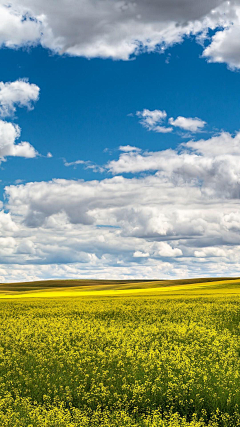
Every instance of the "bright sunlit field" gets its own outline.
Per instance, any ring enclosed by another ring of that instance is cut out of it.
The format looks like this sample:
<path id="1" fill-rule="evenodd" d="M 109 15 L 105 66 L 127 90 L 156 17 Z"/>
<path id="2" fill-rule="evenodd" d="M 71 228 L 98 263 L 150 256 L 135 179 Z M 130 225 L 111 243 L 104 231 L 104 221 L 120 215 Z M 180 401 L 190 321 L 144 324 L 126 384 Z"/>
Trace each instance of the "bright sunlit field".
<path id="1" fill-rule="evenodd" d="M 1 318 L 0 341 L 0 426 L 33 427 L 139 426 L 146 427 L 204 427 L 230 427 L 240 426 L 240 280 L 236 279 L 203 280 L 170 282 L 96 282 L 92 281 L 42 282 L 1 285 L 0 314 Z"/>

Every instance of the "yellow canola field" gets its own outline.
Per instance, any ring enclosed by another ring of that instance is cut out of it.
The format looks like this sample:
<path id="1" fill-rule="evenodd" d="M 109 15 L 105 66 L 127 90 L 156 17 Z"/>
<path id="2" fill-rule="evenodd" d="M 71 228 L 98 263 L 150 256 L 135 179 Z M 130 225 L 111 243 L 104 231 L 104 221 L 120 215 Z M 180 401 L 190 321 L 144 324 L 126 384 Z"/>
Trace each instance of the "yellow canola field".
<path id="1" fill-rule="evenodd" d="M 227 280 L 219 280 L 208 282 L 201 282 L 186 284 L 172 284 L 168 286 L 161 284 L 164 282 L 140 282 L 136 283 L 134 288 L 126 285 L 117 289 L 116 286 L 111 286 L 111 282 L 107 289 L 103 289 L 99 286 L 74 287 L 68 286 L 70 287 L 51 288 L 44 290 L 34 290 L 28 291 L 26 286 L 26 290 L 22 292 L 2 291 L 0 290 L 0 299 L 17 298 L 46 298 L 69 297 L 92 297 L 129 296 L 142 296 L 146 295 L 153 296 L 184 296 L 188 295 L 191 296 L 228 295 L 240 295 L 240 279 L 229 279 Z"/>
<path id="2" fill-rule="evenodd" d="M 238 292 L 239 279 L 170 286 L 160 283 L 158 288 L 152 284 L 151 291 L 147 293 L 148 284 L 126 284 L 134 289 L 125 289 L 126 294 L 121 295 L 124 289 L 109 289 L 113 297 L 105 290 L 95 291 L 62 290 L 34 291 L 26 299 L 24 294 L 0 300 L 0 427 L 7 427 L 240 427 L 240 298 L 230 292 Z M 67 293 L 86 294 L 87 298 L 63 298 Z M 31 298 L 44 294 L 51 298 Z M 54 293 L 60 294 L 62 298 L 53 298 Z M 170 296 L 171 292 L 178 293 L 176 297 Z M 201 297 L 193 293 L 200 292 Z M 113 287 L 121 287 L 115 283 Z"/>
<path id="3" fill-rule="evenodd" d="M 65 281 L 55 281 L 0 285 L 0 427 L 7 427 L 240 427 L 240 279 L 226 279 L 209 281 L 153 281 L 149 282 Z"/>

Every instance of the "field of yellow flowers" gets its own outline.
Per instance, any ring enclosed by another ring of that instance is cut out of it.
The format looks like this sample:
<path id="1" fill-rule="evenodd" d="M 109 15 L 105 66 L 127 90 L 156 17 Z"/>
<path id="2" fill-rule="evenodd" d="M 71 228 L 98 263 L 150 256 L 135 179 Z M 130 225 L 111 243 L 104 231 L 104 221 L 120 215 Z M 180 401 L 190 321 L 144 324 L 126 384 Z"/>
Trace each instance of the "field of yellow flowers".
<path id="1" fill-rule="evenodd" d="M 142 427 L 233 427 L 240 426 L 240 298 L 236 295 L 212 297 L 186 297 L 130 296 L 87 298 L 0 299 L 0 427 L 105 427 L 109 426 Z"/>

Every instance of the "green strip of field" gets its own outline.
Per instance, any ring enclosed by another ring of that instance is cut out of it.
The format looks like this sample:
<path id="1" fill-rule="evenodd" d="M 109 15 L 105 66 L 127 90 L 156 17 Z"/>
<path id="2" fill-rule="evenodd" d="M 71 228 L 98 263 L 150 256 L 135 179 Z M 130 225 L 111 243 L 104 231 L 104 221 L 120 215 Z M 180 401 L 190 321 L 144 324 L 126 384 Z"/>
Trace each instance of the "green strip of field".
<path id="1" fill-rule="evenodd" d="M 44 298 L 67 297 L 88 297 L 125 296 L 145 296 L 149 295 L 162 297 L 179 296 L 195 296 L 240 295 L 240 278 L 206 278 L 202 279 L 171 280 L 153 281 L 123 281 L 91 280 L 59 280 L 0 284 L 0 299 L 13 298 Z"/>

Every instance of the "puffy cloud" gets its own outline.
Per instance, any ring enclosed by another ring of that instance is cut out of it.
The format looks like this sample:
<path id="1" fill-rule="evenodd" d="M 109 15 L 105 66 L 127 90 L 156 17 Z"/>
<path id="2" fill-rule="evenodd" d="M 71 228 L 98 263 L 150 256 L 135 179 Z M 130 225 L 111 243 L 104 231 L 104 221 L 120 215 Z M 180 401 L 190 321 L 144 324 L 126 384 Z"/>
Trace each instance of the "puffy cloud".
<path id="1" fill-rule="evenodd" d="M 114 174 L 130 172 L 156 171 L 155 175 L 139 179 L 135 178 L 125 179 L 120 176 L 100 181 L 90 181 L 84 182 L 80 181 L 54 180 L 50 182 L 30 183 L 23 185 L 6 187 L 10 206 L 17 206 L 17 210 L 23 213 L 26 224 L 32 227 L 42 225 L 47 218 L 64 211 L 69 219 L 73 223 L 91 224 L 95 223 L 96 209 L 104 211 L 105 202 L 109 209 L 113 209 L 131 205 L 134 201 L 141 204 L 142 194 L 141 185 L 148 188 L 148 195 L 150 199 L 157 196 L 159 201 L 166 200 L 166 192 L 171 200 L 188 200 L 190 196 L 198 200 L 205 200 L 209 197 L 224 199 L 238 199 L 240 189 L 239 185 L 240 171 L 240 133 L 232 136 L 226 132 L 206 140 L 191 141 L 182 144 L 175 150 L 169 149 L 156 152 L 141 152 L 136 151 L 122 152 L 117 160 L 109 162 L 106 168 Z M 160 224 L 166 224 L 160 216 Z"/>
<path id="2" fill-rule="evenodd" d="M 226 257 L 228 251 L 225 249 L 214 247 L 210 247 L 200 250 L 196 250 L 194 253 L 195 256 L 200 258 L 211 257 Z"/>
<path id="3" fill-rule="evenodd" d="M 31 110 L 32 104 L 38 100 L 39 96 L 39 92 L 40 90 L 38 86 L 34 84 L 30 84 L 28 81 L 24 80 L 16 80 L 18 81 L 5 83 L 0 81 L 0 116 L 5 117 L 10 116 L 16 112 L 16 106 L 22 107 L 26 107 Z"/>
<path id="4" fill-rule="evenodd" d="M 171 149 L 163 151 L 155 152 L 144 152 L 140 153 L 138 152 L 122 153 L 118 160 L 113 160 L 109 162 L 106 166 L 108 170 L 114 174 L 127 173 L 134 173 L 148 171 L 155 171 L 161 169 L 165 166 L 168 167 L 168 160 L 172 161 L 174 160 L 178 161 L 179 157 L 175 151 Z"/>
<path id="5" fill-rule="evenodd" d="M 133 257 L 138 258 L 140 258 L 149 257 L 149 253 L 145 253 L 140 251 L 135 251 L 133 255 Z"/>
<path id="6" fill-rule="evenodd" d="M 19 272 L 18 280 L 23 280 L 27 270 L 30 278 L 83 277 L 114 278 L 161 278 L 191 276 L 240 274 L 240 216 L 239 212 L 240 188 L 240 134 L 233 136 L 225 132 L 207 140 L 189 141 L 181 145 L 175 150 L 165 150 L 157 152 L 121 151 L 117 161 L 109 163 L 108 168 L 115 173 L 119 170 L 124 171 L 151 171 L 156 173 L 138 177 L 125 178 L 120 176 L 90 181 L 78 181 L 61 179 L 44 182 L 21 183 L 5 187 L 5 202 L 3 208 L 8 209 L 8 213 L 0 211 L 0 280 L 14 280 L 13 273 L 9 273 L 10 264 Z"/>
<path id="7" fill-rule="evenodd" d="M 166 119 L 167 115 L 168 114 L 164 111 L 158 110 L 153 110 L 151 111 L 147 109 L 142 110 L 144 111 L 139 111 L 135 114 L 140 118 L 140 123 L 146 128 L 150 131 L 152 131 L 160 133 L 167 133 L 172 132 L 172 128 L 168 127 L 162 126 L 163 121 Z"/>
<path id="8" fill-rule="evenodd" d="M 211 44 L 204 50 L 203 55 L 205 57 L 207 57 L 209 62 L 225 63 L 229 64 L 230 68 L 234 69 L 235 68 L 240 68 L 240 59 L 239 44 L 240 30 L 239 26 L 233 25 L 229 28 L 219 31 L 213 36 Z"/>
<path id="9" fill-rule="evenodd" d="M 110 58 L 128 60 L 132 55 L 147 51 L 154 51 L 163 52 L 168 46 L 182 42 L 185 36 L 196 35 L 201 39 L 210 41 L 202 54 L 211 62 L 226 62 L 232 69 L 240 67 L 239 44 L 240 4 L 239 0 L 226 1 L 220 0 L 203 0 L 199 2 L 192 0 L 153 0 L 149 1 L 143 0 L 116 1 L 104 0 L 99 3 L 92 0 L 73 0 L 70 6 L 68 0 L 59 0 L 57 6 L 46 0 L 13 0 L 8 5 L 4 0 L 0 0 L 0 45 L 12 48 L 20 46 L 41 44 L 43 46 L 61 54 L 65 53 L 75 56 Z M 212 37 L 208 33 L 208 29 L 218 29 Z"/>
<path id="10" fill-rule="evenodd" d="M 60 277 L 72 277 L 125 278 L 129 277 L 160 278 L 216 274 L 227 274 L 230 265 L 232 274 L 240 271 L 240 265 L 237 259 L 240 253 L 240 233 L 239 200 L 229 198 L 225 200 L 226 195 L 215 193 L 215 197 L 210 197 L 196 183 L 180 182 L 175 184 L 159 175 L 128 179 L 121 177 L 88 182 L 78 181 L 56 180 L 49 182 L 31 183 L 9 186 L 5 190 L 8 201 L 9 214 L 0 214 L 0 223 L 6 221 L 10 224 L 8 232 L 3 225 L 4 236 L 13 238 L 9 243 L 8 253 L 1 252 L 1 239 L 0 244 L 1 264 L 14 264 L 17 271 L 24 265 L 31 278 L 34 270 L 35 278 Z M 7 241 L 3 240 L 2 245 L 4 250 Z M 220 260 L 216 266 L 216 256 Z M 10 280 L 10 276 L 5 276 L 5 280 Z M 18 280 L 24 274 L 22 270 Z"/>
<path id="11" fill-rule="evenodd" d="M 225 156 L 229 155 L 234 156 L 240 156 L 240 131 L 234 136 L 227 132 L 222 132 L 218 135 L 216 135 L 211 138 L 206 140 L 202 139 L 195 141 L 191 140 L 186 143 L 181 144 L 182 147 L 189 149 L 193 151 L 206 157 L 210 157 Z"/>
<path id="12" fill-rule="evenodd" d="M 191 185 L 201 189 L 202 194 L 216 196 L 220 196 L 226 198 L 239 198 L 240 190 L 239 184 L 240 180 L 240 132 L 233 136 L 228 133 L 224 132 L 219 135 L 211 138 L 207 140 L 189 141 L 180 145 L 177 150 L 168 149 L 156 152 L 139 152 L 122 153 L 118 160 L 114 160 L 108 163 L 107 167 L 113 174 L 145 172 L 148 171 L 157 171 L 158 176 L 166 182 L 171 182 L 174 186 L 187 185 Z"/>
<path id="13" fill-rule="evenodd" d="M 38 86 L 34 84 L 30 84 L 27 80 L 18 80 L 13 82 L 0 82 L 0 116 L 5 117 L 13 115 L 16 111 L 16 107 L 25 107 L 29 110 L 33 108 L 33 103 L 37 101 L 39 97 L 39 92 L 40 90 Z M 21 132 L 20 126 L 0 119 L 0 160 L 4 161 L 6 157 L 11 156 L 17 157 L 34 158 L 39 154 L 29 142 L 24 141 L 17 143 L 15 142 L 20 138 Z M 49 157 L 49 153 L 47 157 Z"/>
<path id="14" fill-rule="evenodd" d="M 186 35 L 196 34 L 210 27 L 216 27 L 224 18 L 225 9 L 223 0 L 203 0 L 199 2 L 192 0 L 153 0 L 149 1 L 143 0 L 116 1 L 103 0 L 99 3 L 93 0 L 72 0 L 70 6 L 68 0 L 59 0 L 57 6 L 51 2 L 44 0 L 40 2 L 36 0 L 12 0 L 8 6 L 1 0 L 1 17 L 0 26 L 1 42 L 7 46 L 12 47 L 25 44 L 35 44 L 39 39 L 43 46 L 58 52 L 77 56 L 110 58 L 119 59 L 128 59 L 132 55 L 145 51 L 164 50 L 166 46 L 181 42 Z M 215 7 L 216 13 L 211 13 Z"/>
<path id="15" fill-rule="evenodd" d="M 239 274 L 240 268 L 237 258 L 240 253 L 240 224 L 238 208 L 239 201 L 217 197 L 211 198 L 201 193 L 200 189 L 186 183 L 174 186 L 157 175 L 138 179 L 125 179 L 120 177 L 90 182 L 58 180 L 52 182 L 30 183 L 6 187 L 9 213 L 1 215 L 3 219 L 15 224 L 8 232 L 3 228 L 6 237 L 11 237 L 8 247 L 8 252 L 3 252 L 9 242 L 0 239 L 0 251 L 4 280 L 15 280 L 8 271 L 8 264 L 14 265 L 14 270 L 21 272 L 16 280 L 23 280 L 25 272 L 29 273 L 28 279 L 65 277 L 72 278 L 96 277 L 101 278 L 160 278 L 217 274 L 228 274 L 231 268 L 231 274 Z M 219 260 L 216 266 L 216 256 Z M 12 216 L 7 220 L 6 215 Z"/>
<path id="16" fill-rule="evenodd" d="M 0 212 L 0 230 L 1 236 L 10 234 L 18 231 L 19 228 L 15 222 L 13 221 L 10 213 L 4 213 L 2 209 Z"/>
<path id="17" fill-rule="evenodd" d="M 240 67 L 239 44 L 240 2 L 236 0 L 227 1 L 219 0 L 203 0 L 199 2 L 192 0 L 153 0 L 149 1 L 143 0 L 116 1 L 104 0 L 100 3 L 93 0 L 72 0 L 70 6 L 68 0 L 59 0 L 57 6 L 46 0 L 13 0 L 8 5 L 4 0 L 0 0 L 0 45 L 12 48 L 40 43 L 45 47 L 61 54 L 67 54 L 75 56 L 110 58 L 128 60 L 131 56 L 147 51 L 163 52 L 167 47 L 183 41 L 185 36 L 196 35 L 201 39 L 210 41 L 202 55 L 212 62 L 226 62 L 232 69 Z M 212 37 L 208 33 L 208 29 L 218 30 Z"/>
<path id="18" fill-rule="evenodd" d="M 178 248 L 172 248 L 168 243 L 164 242 L 160 242 L 159 241 L 158 246 L 155 256 L 159 255 L 161 257 L 177 257 L 183 255 L 182 250 Z"/>
<path id="19" fill-rule="evenodd" d="M 18 10 L 11 4 L 7 4 L 3 0 L 0 3 L 0 46 L 5 46 L 11 48 L 15 48 L 20 46 L 33 45 L 37 43 L 40 39 L 41 33 L 41 24 L 27 14 L 27 9 L 24 13 L 24 9 Z"/>
<path id="20" fill-rule="evenodd" d="M 173 131 L 173 128 L 165 125 L 167 121 L 167 115 L 166 111 L 158 110 L 151 110 L 145 109 L 142 111 L 137 111 L 136 115 L 140 118 L 140 122 L 142 126 L 146 128 L 150 131 L 161 133 L 168 133 Z M 169 118 L 168 122 L 171 126 L 178 127 L 182 129 L 187 130 L 191 132 L 197 132 L 201 130 L 205 126 L 206 122 L 198 118 L 187 118 L 179 115 L 176 119 L 172 118 L 173 117 Z M 129 151 L 133 151 L 133 150 L 127 150 Z M 123 151 L 128 151 L 126 150 L 122 150 Z"/>
<path id="21" fill-rule="evenodd" d="M 207 58 L 209 62 L 227 63 L 230 69 L 236 69 L 240 68 L 240 52 L 239 48 L 240 26 L 240 5 L 239 1 L 230 1 L 225 3 L 224 18 L 219 26 L 221 27 L 213 36 L 209 45 L 204 49 L 203 56 Z"/>
<path id="22" fill-rule="evenodd" d="M 0 119 L 0 158 L 3 160 L 5 157 L 10 156 L 18 157 L 33 158 L 37 156 L 37 152 L 32 145 L 29 144 L 29 142 L 21 142 L 17 144 L 16 141 L 20 136 L 21 132 L 19 126 L 12 123 L 6 122 Z"/>
<path id="23" fill-rule="evenodd" d="M 172 118 L 169 119 L 169 121 L 170 125 L 181 128 L 182 129 L 187 130 L 192 132 L 196 132 L 200 130 L 205 126 L 206 122 L 198 118 L 187 118 L 180 116 L 178 116 L 175 120 Z"/>

